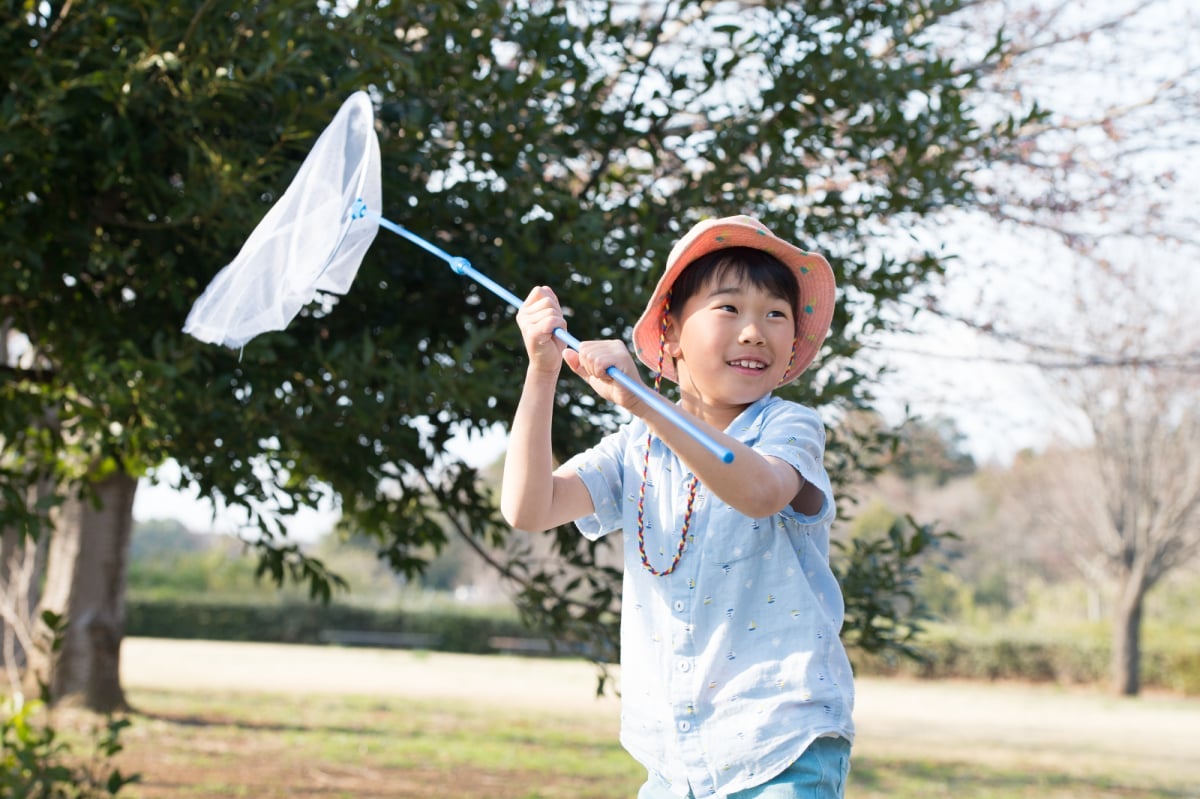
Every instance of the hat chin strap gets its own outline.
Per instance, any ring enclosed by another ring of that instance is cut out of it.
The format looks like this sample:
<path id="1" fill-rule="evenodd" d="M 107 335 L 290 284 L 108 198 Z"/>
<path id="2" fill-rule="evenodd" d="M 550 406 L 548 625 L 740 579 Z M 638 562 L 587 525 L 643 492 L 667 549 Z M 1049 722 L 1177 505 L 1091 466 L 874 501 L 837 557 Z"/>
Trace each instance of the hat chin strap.
<path id="1" fill-rule="evenodd" d="M 794 336 L 791 348 L 791 351 L 787 367 L 781 377 L 778 385 L 781 386 L 785 384 L 787 377 L 792 371 L 795 365 L 798 343 L 798 338 Z"/>

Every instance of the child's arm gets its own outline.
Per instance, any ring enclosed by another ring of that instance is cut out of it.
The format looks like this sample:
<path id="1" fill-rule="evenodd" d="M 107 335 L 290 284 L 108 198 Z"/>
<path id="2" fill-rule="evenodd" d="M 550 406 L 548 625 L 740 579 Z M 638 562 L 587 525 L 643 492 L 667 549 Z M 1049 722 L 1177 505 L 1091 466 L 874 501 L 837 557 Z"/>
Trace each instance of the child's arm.
<path id="1" fill-rule="evenodd" d="M 591 497 L 582 480 L 573 472 L 555 473 L 551 445 L 551 425 L 556 387 L 565 346 L 552 335 L 555 328 L 567 329 L 558 301 L 548 288 L 538 287 L 533 290 L 518 313 L 517 318 L 529 357 L 529 363 L 522 392 L 510 431 L 509 446 L 504 465 L 501 495 L 501 511 L 508 523 L 518 529 L 537 532 L 548 529 L 594 512 Z"/>
<path id="2" fill-rule="evenodd" d="M 824 501 L 821 490 L 805 481 L 791 465 L 777 458 L 765 456 L 699 419 L 692 417 L 716 442 L 734 451 L 733 463 L 726 463 L 714 457 L 707 448 L 649 405 L 611 380 L 604 372 L 611 365 L 633 376 L 638 375 L 627 347 L 620 341 L 583 342 L 579 355 L 569 350 L 562 354 L 569 366 L 589 383 L 598 394 L 644 420 L 649 427 L 688 467 L 710 491 L 745 515 L 756 518 L 770 516 L 790 505 L 799 512 L 811 515 L 818 513 Z"/>

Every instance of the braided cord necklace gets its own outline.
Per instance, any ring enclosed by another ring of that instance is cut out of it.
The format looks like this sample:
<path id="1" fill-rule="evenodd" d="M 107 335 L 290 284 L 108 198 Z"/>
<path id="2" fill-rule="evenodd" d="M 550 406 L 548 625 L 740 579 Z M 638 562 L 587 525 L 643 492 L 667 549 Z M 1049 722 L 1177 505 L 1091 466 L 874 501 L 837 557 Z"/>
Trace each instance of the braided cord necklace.
<path id="1" fill-rule="evenodd" d="M 651 446 L 653 435 L 648 432 L 645 444 L 645 455 L 637 508 L 637 543 L 642 565 L 652 576 L 665 576 L 671 574 L 679 564 L 687 544 L 694 503 L 700 482 L 694 474 L 689 482 L 685 512 L 678 546 L 671 562 L 668 567 L 660 571 L 651 564 L 646 550 L 645 539 L 645 501 Z M 659 351 L 657 369 L 654 382 L 654 391 L 659 394 L 662 378 L 662 368 L 665 356 L 666 336 L 670 306 L 669 292 L 664 302 L 660 334 Z"/>

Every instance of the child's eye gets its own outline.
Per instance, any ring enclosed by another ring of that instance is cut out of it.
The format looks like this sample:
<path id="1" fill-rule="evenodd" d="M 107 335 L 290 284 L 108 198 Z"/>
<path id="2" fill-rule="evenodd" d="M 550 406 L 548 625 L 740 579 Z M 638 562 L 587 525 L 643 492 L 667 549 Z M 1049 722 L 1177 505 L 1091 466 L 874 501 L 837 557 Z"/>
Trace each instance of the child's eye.
<path id="1" fill-rule="evenodd" d="M 732 305 L 727 304 L 718 306 L 718 310 L 733 313 L 737 313 L 737 308 Z"/>
<path id="2" fill-rule="evenodd" d="M 768 315 L 773 318 L 788 318 L 789 314 L 785 311 L 781 310 L 777 310 L 771 311 Z"/>

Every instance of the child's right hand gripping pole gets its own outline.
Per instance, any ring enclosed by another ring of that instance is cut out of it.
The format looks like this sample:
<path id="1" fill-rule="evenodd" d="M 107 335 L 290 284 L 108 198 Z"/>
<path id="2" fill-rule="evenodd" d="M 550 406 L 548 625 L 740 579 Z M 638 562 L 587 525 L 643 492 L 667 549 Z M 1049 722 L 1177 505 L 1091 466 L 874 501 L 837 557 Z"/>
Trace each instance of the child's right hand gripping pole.
<path id="1" fill-rule="evenodd" d="M 605 371 L 608 376 L 647 403 L 652 405 L 675 424 L 694 438 L 725 464 L 734 461 L 734 453 L 728 448 L 720 444 L 675 405 L 636 379 L 619 370 L 615 366 L 611 366 Z M 582 343 L 562 328 L 554 330 L 554 335 L 570 348 L 578 352 Z"/>

